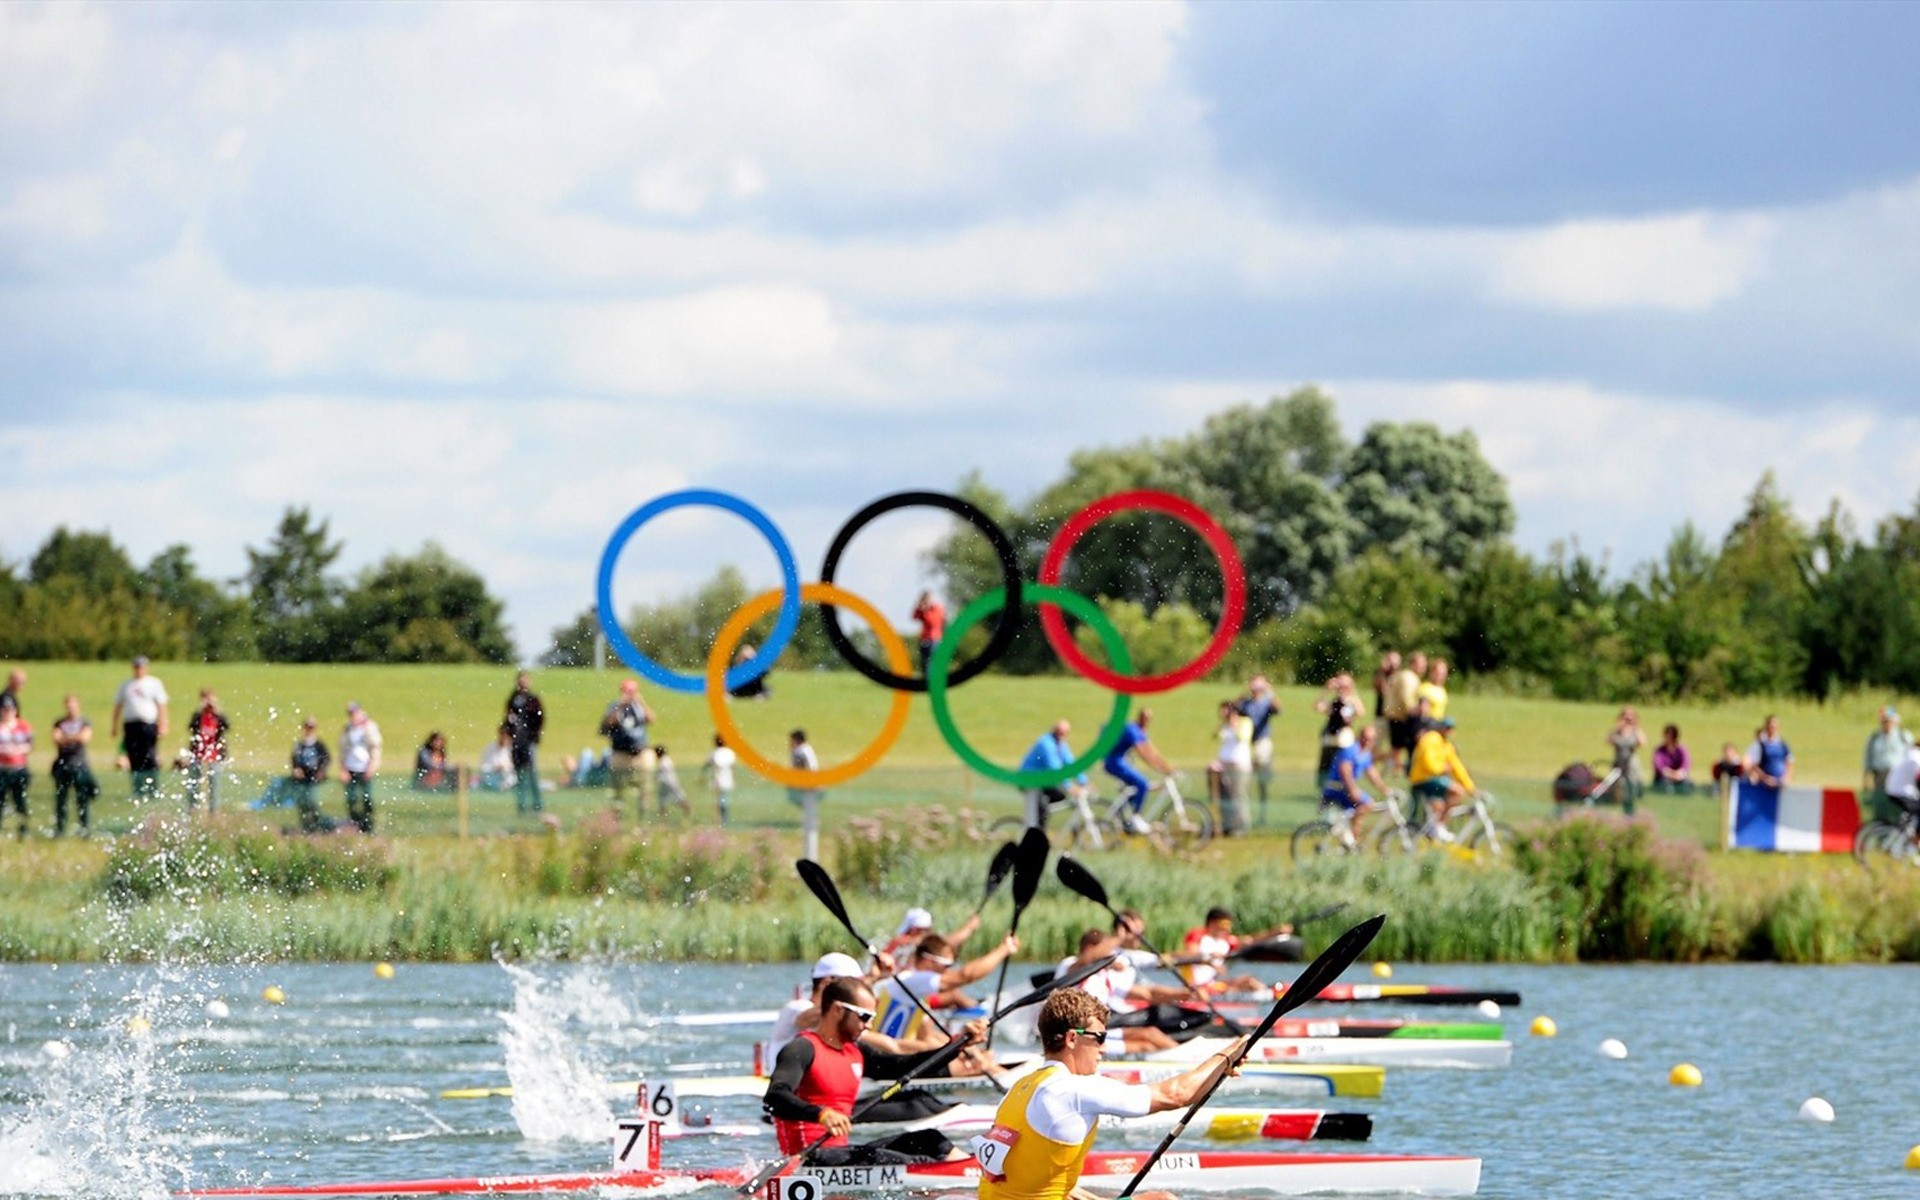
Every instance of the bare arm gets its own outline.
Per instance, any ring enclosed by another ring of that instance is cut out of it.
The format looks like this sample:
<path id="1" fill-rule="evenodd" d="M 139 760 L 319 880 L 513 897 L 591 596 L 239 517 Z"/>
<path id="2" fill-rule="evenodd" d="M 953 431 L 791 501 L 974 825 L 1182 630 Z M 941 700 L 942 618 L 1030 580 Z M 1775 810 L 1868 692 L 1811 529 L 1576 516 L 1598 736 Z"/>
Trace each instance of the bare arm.
<path id="1" fill-rule="evenodd" d="M 1239 1049 L 1245 1039 L 1238 1039 L 1225 1050 L 1216 1053 L 1187 1071 L 1151 1085 L 1152 1103 L 1150 1111 L 1157 1112 L 1186 1107 L 1218 1078 L 1233 1054 Z"/>
<path id="2" fill-rule="evenodd" d="M 121 733 L 123 705 L 120 700 L 116 699 L 112 710 L 110 730 L 110 736 L 118 737 Z"/>
<path id="3" fill-rule="evenodd" d="M 1174 774 L 1174 768 L 1168 761 L 1157 749 L 1149 739 L 1139 743 L 1136 748 L 1142 759 L 1155 769 L 1163 774 Z"/>
<path id="4" fill-rule="evenodd" d="M 157 731 L 159 735 L 164 736 L 169 732 L 169 708 L 166 702 L 162 702 L 157 706 L 158 710 Z"/>
<path id="5" fill-rule="evenodd" d="M 940 977 L 940 986 L 942 991 L 960 987 L 983 978 L 1019 949 L 1019 939 L 1010 933 L 999 945 L 977 958 L 947 969 Z"/>

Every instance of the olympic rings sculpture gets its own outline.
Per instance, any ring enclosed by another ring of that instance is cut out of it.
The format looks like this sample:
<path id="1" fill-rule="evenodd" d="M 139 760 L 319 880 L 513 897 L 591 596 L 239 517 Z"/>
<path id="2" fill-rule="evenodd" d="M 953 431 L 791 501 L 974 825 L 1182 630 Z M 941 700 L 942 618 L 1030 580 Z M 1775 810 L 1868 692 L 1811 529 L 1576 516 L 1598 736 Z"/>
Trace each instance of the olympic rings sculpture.
<path id="1" fill-rule="evenodd" d="M 830 542 L 817 583 L 801 584 L 791 547 L 767 514 L 742 498 L 715 490 L 691 489 L 661 495 L 639 507 L 616 528 L 602 554 L 597 575 L 597 618 L 609 644 L 622 661 L 651 682 L 672 690 L 705 697 L 718 734 L 744 764 L 775 783 L 795 788 L 821 788 L 845 782 L 872 768 L 901 735 L 915 691 L 927 693 L 937 727 L 953 751 L 977 773 L 1021 788 L 1045 788 L 1077 775 L 1105 756 L 1122 735 L 1129 713 L 1129 697 L 1164 692 L 1199 678 L 1219 663 L 1239 633 L 1245 610 L 1245 569 L 1228 533 L 1197 504 L 1159 490 L 1134 490 L 1103 497 L 1070 516 L 1046 548 L 1037 584 L 1022 582 L 1013 541 L 985 512 L 963 498 L 932 491 L 906 491 L 879 498 L 848 519 Z M 747 520 L 769 544 L 781 566 L 782 586 L 745 602 L 722 626 L 700 675 L 672 670 L 641 652 L 615 620 L 611 582 L 620 553 L 642 525 L 667 512 L 686 507 L 715 508 Z M 1186 665 L 1154 676 L 1136 676 L 1126 643 L 1093 600 L 1060 586 L 1068 556 L 1088 530 L 1109 517 L 1135 510 L 1158 512 L 1178 519 L 1196 531 L 1218 559 L 1224 589 L 1221 616 L 1205 649 Z M 872 604 L 834 584 L 843 553 L 860 530 L 882 515 L 907 507 L 942 508 L 985 535 L 1002 569 L 1003 585 L 974 599 L 955 617 L 929 657 L 924 677 L 914 677 L 905 641 Z M 1021 771 L 994 764 L 969 745 L 953 720 L 948 693 L 989 667 L 1010 648 L 1024 606 L 1037 601 L 1043 634 L 1064 665 L 1115 693 L 1113 706 L 1094 744 L 1073 762 L 1051 771 Z M 805 603 L 822 605 L 828 640 L 851 668 L 893 692 L 893 703 L 878 735 L 855 758 L 812 771 L 773 762 L 750 745 L 727 710 L 728 693 L 764 676 L 794 636 Z M 887 665 L 874 664 L 839 628 L 839 607 L 850 609 L 872 628 Z M 750 627 L 771 611 L 779 614 L 756 658 L 729 666 L 727 662 Z M 1062 610 L 1087 623 L 1115 666 L 1102 668 L 1076 646 Z M 953 660 L 964 635 L 996 612 L 1004 615 L 977 656 L 956 667 Z"/>

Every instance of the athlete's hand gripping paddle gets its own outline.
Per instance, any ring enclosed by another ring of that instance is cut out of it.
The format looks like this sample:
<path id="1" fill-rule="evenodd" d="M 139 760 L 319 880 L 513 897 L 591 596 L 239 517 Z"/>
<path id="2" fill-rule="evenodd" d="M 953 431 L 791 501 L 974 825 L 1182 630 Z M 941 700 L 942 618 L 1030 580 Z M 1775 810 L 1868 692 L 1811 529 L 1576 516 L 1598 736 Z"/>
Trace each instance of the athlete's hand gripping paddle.
<path id="1" fill-rule="evenodd" d="M 1104 886 L 1087 868 L 1069 856 L 1063 855 L 1056 864 L 1056 873 L 1061 882 L 1072 891 L 1104 908 L 1117 924 L 1122 916 L 1110 903 Z M 1213 1017 L 1235 1034 L 1245 1033 L 1244 1027 L 1221 1013 L 1202 989 L 1196 987 L 1175 972 L 1190 993 L 1199 999 Z M 1171 970 L 1172 961 L 1147 940 L 1143 930 L 1140 935 L 1142 945 L 1159 959 L 1162 966 Z"/>
<path id="2" fill-rule="evenodd" d="M 904 1074 L 884 1089 L 857 1105 L 849 1118 L 854 1122 L 874 1106 L 895 1096 L 911 1082 L 948 1064 L 974 1041 L 971 1031 L 963 1031 L 962 1035 Z M 1109 956 L 1047 983 L 997 1009 L 988 1019 L 988 1040 L 994 1027 L 1005 1015 L 1040 1001 L 1057 989 L 1075 986 L 1108 967 L 1116 956 Z M 749 1196 L 758 1192 L 769 1180 L 789 1170 L 828 1141 L 831 1134 L 824 1133 L 800 1151 L 764 1166 L 751 1180 L 737 1188 L 739 1194 Z"/>
<path id="3" fill-rule="evenodd" d="M 871 955 L 878 952 L 879 947 L 863 936 L 851 920 L 835 883 L 824 867 L 809 858 L 796 861 L 796 869 L 802 881 L 857 942 L 861 943 Z M 897 977 L 892 982 L 944 1035 L 950 1031 L 919 997 Z"/>
<path id="4" fill-rule="evenodd" d="M 1135 1175 L 1115 1200 L 1127 1200 L 1170 1147 L 1184 1132 L 1191 1120 L 1259 1041 L 1285 1013 L 1313 999 L 1359 958 L 1384 924 L 1385 914 L 1380 914 L 1351 928 L 1302 971 L 1251 1034 L 1240 1043 Z"/>
<path id="5" fill-rule="evenodd" d="M 1044 831 L 1036 826 L 1028 826 L 1018 844 L 1013 871 L 1013 906 L 1008 938 L 1015 936 L 1021 917 L 1035 895 L 1045 872 L 1045 865 L 1050 853 L 1050 843 Z M 995 987 L 994 1006 L 1000 1005 L 1011 954 L 1001 962 Z M 987 1048 L 991 1051 L 991 1028 Z"/>

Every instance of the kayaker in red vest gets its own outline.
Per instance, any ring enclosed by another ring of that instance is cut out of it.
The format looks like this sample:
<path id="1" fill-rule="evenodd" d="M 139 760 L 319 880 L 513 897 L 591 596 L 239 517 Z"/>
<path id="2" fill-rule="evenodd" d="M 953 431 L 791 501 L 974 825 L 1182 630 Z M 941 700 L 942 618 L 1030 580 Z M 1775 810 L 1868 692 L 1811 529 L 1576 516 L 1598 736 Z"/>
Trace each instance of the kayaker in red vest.
<path id="1" fill-rule="evenodd" d="M 1267 985 L 1252 975 L 1228 977 L 1224 974 L 1227 957 L 1242 945 L 1290 934 L 1293 926 L 1285 923 L 1249 937 L 1238 937 L 1233 932 L 1234 917 L 1228 908 L 1215 906 L 1207 912 L 1204 924 L 1188 931 L 1183 940 L 1182 975 L 1192 987 L 1217 993 L 1227 991 L 1266 991 Z"/>
<path id="2" fill-rule="evenodd" d="M 863 1078 L 897 1079 L 939 1051 L 900 1055 L 860 1047 L 858 1039 L 874 1016 L 874 993 L 863 980 L 836 978 L 821 992 L 819 1026 L 798 1035 L 779 1052 L 762 1105 L 772 1119 L 782 1154 L 795 1154 L 826 1133 L 827 1141 L 809 1156 L 808 1163 L 825 1166 L 889 1164 L 936 1161 L 965 1156 L 935 1130 L 908 1131 L 865 1144 L 850 1144 L 851 1117 Z M 984 1025 L 974 1033 L 984 1037 Z"/>

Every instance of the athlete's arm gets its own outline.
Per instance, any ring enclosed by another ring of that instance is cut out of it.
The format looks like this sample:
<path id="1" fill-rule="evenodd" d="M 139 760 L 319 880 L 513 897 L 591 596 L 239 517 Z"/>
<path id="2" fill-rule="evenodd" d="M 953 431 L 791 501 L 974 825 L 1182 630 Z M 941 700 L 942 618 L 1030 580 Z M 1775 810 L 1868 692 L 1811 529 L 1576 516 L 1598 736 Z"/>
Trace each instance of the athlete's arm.
<path id="1" fill-rule="evenodd" d="M 940 987 L 942 991 L 958 988 L 983 978 L 1002 962 L 1019 949 L 1019 940 L 1010 932 L 1001 943 L 993 949 L 973 960 L 949 968 L 940 975 Z"/>
<path id="2" fill-rule="evenodd" d="M 1147 763 L 1162 774 L 1174 774 L 1174 769 L 1165 757 L 1161 755 L 1150 739 L 1144 739 L 1135 746 L 1143 761 Z"/>
<path id="3" fill-rule="evenodd" d="M 763 1101 L 763 1110 L 775 1119 L 826 1124 L 824 1117 L 829 1110 L 802 1100 L 796 1092 L 813 1064 L 814 1052 L 812 1040 L 797 1037 L 782 1048 L 776 1060 Z"/>

